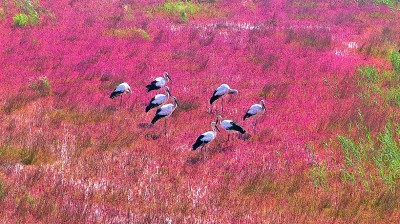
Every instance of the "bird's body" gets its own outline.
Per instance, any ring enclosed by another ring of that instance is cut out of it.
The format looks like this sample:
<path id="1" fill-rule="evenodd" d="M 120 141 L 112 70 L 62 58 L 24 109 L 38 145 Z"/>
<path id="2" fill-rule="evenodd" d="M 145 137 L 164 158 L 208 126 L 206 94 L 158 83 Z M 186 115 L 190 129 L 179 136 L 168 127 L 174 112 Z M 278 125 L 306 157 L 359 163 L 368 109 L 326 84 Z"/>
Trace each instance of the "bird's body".
<path id="1" fill-rule="evenodd" d="M 242 127 L 232 120 L 223 120 L 222 122 L 221 120 L 221 125 L 227 132 L 232 131 L 236 131 L 242 134 L 244 134 L 246 131 L 242 128 L 244 127 Z"/>
<path id="2" fill-rule="evenodd" d="M 243 118 L 243 120 L 247 120 L 246 119 L 251 117 L 257 115 L 264 113 L 266 110 L 265 104 L 264 101 L 265 100 L 261 100 L 260 104 L 255 104 L 250 107 L 247 111 Z"/>
<path id="3" fill-rule="evenodd" d="M 237 94 L 238 92 L 238 90 L 232 89 L 226 84 L 223 84 L 217 88 L 214 92 L 209 102 L 211 106 L 217 99 L 222 98 L 221 110 L 223 111 L 223 97 L 229 94 Z M 208 109 L 211 111 L 211 108 Z"/>
<path id="4" fill-rule="evenodd" d="M 223 84 L 217 88 L 214 92 L 212 97 L 210 99 L 210 104 L 212 104 L 218 99 L 228 94 L 237 94 L 238 92 L 237 90 L 233 89 L 231 89 L 227 84 Z"/>
<path id="5" fill-rule="evenodd" d="M 228 142 L 229 140 L 230 132 L 234 131 L 238 132 L 242 134 L 246 133 L 246 131 L 238 124 L 232 120 L 221 120 L 222 118 L 223 117 L 219 115 L 217 118 L 216 122 L 217 124 L 220 123 L 220 124 L 228 133 Z"/>
<path id="6" fill-rule="evenodd" d="M 203 147 L 210 142 L 215 139 L 216 135 L 217 135 L 216 130 L 220 131 L 219 130 L 216 125 L 216 122 L 213 122 L 211 123 L 212 127 L 212 131 L 208 131 L 204 133 L 199 136 L 194 144 L 193 143 L 192 150 L 196 150 L 197 148 L 201 146 Z"/>
<path id="7" fill-rule="evenodd" d="M 147 92 L 149 92 L 153 90 L 157 90 L 163 87 L 168 82 L 172 80 L 167 72 L 164 72 L 164 77 L 158 77 L 150 83 L 150 84 L 146 86 Z"/>
<path id="8" fill-rule="evenodd" d="M 151 122 L 152 124 L 156 123 L 159 119 L 166 117 L 169 117 L 171 115 L 178 105 L 177 101 L 175 97 L 172 97 L 174 103 L 172 104 L 168 104 L 164 105 L 157 110 L 155 116 L 152 120 Z"/>
<path id="9" fill-rule="evenodd" d="M 116 87 L 116 89 L 111 93 L 110 98 L 112 99 L 116 97 L 121 96 L 126 93 L 130 93 L 131 94 L 132 92 L 130 86 L 125 82 L 122 83 Z"/>
<path id="10" fill-rule="evenodd" d="M 120 101 L 120 107 L 122 103 L 122 95 L 127 93 L 132 94 L 132 92 L 130 86 L 125 82 L 124 82 L 122 83 L 116 87 L 116 89 L 111 93 L 110 98 L 113 99 L 116 97 L 121 96 Z"/>
<path id="11" fill-rule="evenodd" d="M 145 108 L 146 113 L 150 110 L 154 108 L 158 107 L 165 104 L 171 95 L 168 87 L 166 85 L 165 87 L 165 94 L 158 94 L 151 99 L 149 105 Z"/>

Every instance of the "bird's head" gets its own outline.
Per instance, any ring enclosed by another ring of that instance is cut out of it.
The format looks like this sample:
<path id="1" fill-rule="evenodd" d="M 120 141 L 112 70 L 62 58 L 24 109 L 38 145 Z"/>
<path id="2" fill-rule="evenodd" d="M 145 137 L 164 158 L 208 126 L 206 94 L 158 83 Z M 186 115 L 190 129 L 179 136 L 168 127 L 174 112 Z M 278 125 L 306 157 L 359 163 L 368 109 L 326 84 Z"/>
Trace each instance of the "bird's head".
<path id="1" fill-rule="evenodd" d="M 222 120 L 222 116 L 220 115 L 218 115 L 216 120 L 216 124 L 217 124 Z"/>
<path id="2" fill-rule="evenodd" d="M 238 94 L 238 90 L 234 89 L 231 89 L 229 92 L 229 94 Z"/>
<path id="3" fill-rule="evenodd" d="M 167 81 L 172 81 L 172 80 L 168 72 L 164 72 L 164 74 L 163 72 L 164 76 Z"/>
<path id="4" fill-rule="evenodd" d="M 262 106 L 263 110 L 266 110 L 266 108 L 264 100 L 260 100 L 262 101 L 260 102 Z"/>
<path id="5" fill-rule="evenodd" d="M 211 126 L 213 127 L 214 131 L 215 129 L 219 131 L 217 132 L 221 132 L 218 127 L 217 128 L 216 122 L 211 122 Z"/>
<path id="6" fill-rule="evenodd" d="M 175 105 L 178 106 L 179 106 L 178 102 L 176 98 L 177 97 L 172 96 L 172 99 Z"/>

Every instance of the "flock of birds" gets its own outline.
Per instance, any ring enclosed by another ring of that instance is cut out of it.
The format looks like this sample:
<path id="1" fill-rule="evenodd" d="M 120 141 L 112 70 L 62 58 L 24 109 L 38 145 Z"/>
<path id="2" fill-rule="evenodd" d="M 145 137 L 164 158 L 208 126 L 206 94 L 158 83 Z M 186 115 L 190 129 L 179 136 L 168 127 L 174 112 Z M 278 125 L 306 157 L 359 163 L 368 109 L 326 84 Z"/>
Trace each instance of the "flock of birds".
<path id="1" fill-rule="evenodd" d="M 169 117 L 179 105 L 177 99 L 171 94 L 170 89 L 166 86 L 167 82 L 172 81 L 170 75 L 166 72 L 163 73 L 164 77 L 158 77 L 146 86 L 147 92 L 164 88 L 166 94 L 158 94 L 153 97 L 145 109 L 146 113 L 155 108 L 158 108 L 151 122 L 153 125 L 160 119 Z M 222 116 L 218 114 L 216 122 L 211 122 L 212 130 L 204 133 L 200 135 L 192 146 L 192 150 L 195 150 L 201 146 L 201 150 L 209 143 L 214 140 L 219 130 L 218 124 L 228 132 L 228 142 L 231 132 L 238 132 L 242 134 L 246 132 L 239 124 L 232 120 L 222 120 Z M 221 84 L 214 92 L 209 102 L 210 106 L 217 100 L 221 98 L 221 109 L 223 113 L 223 102 L 224 96 L 231 94 L 237 94 L 238 91 L 230 88 L 227 84 Z M 243 120 L 260 115 L 266 111 L 265 102 L 261 100 L 260 104 L 255 104 L 251 106 L 243 117 Z M 127 93 L 132 94 L 130 86 L 125 82 L 120 84 L 119 84 L 111 94 L 109 98 L 113 99 L 120 96 L 120 104 L 122 104 L 122 96 Z M 164 129 L 166 134 L 166 119 L 164 119 Z M 169 98 L 172 98 L 172 103 L 166 104 Z M 255 129 L 257 121 L 253 122 L 253 129 Z"/>

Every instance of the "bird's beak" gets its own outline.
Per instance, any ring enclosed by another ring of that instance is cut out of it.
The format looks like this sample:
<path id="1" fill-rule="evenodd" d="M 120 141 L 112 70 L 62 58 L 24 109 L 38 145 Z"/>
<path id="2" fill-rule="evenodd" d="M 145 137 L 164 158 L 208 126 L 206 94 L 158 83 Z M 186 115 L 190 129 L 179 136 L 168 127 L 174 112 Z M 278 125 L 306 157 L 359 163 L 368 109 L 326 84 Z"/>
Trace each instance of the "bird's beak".
<path id="1" fill-rule="evenodd" d="M 215 125 L 215 126 L 218 131 L 218 132 L 222 133 L 221 132 L 217 125 Z"/>

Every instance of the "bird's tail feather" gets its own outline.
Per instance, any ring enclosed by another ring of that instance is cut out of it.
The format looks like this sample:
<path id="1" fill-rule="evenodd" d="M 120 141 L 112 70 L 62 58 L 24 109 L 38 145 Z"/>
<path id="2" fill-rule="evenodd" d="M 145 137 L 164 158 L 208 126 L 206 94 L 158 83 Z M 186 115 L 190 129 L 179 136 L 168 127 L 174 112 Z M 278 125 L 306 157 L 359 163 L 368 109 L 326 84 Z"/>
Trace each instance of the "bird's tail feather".
<path id="1" fill-rule="evenodd" d="M 164 116 L 162 116 L 157 115 L 152 119 L 151 123 L 154 124 L 160 119 Z"/>
<path id="2" fill-rule="evenodd" d="M 112 99 L 121 95 L 123 93 L 119 91 L 115 91 L 111 93 L 110 98 Z"/>
<path id="3" fill-rule="evenodd" d="M 192 149 L 193 150 L 195 150 L 202 145 L 202 142 L 198 140 L 193 144 Z"/>
<path id="4" fill-rule="evenodd" d="M 146 114 L 147 112 L 153 108 L 153 107 L 150 106 L 152 105 L 148 105 L 148 107 L 147 105 L 145 110 Z"/>
<path id="5" fill-rule="evenodd" d="M 252 114 L 246 113 L 243 118 L 243 120 L 245 120 L 253 115 L 250 115 Z"/>
<path id="6" fill-rule="evenodd" d="M 214 104 L 212 103 L 214 102 L 222 96 L 220 95 L 213 95 L 210 99 L 210 104 Z"/>

